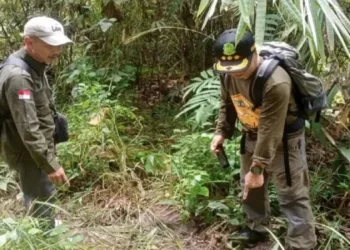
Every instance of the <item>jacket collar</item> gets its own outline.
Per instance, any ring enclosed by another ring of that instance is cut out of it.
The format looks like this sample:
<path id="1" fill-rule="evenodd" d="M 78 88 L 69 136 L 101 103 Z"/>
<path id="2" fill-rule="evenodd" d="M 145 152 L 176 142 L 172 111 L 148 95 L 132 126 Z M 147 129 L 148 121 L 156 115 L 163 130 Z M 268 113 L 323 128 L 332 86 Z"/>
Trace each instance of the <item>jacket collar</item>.
<path id="1" fill-rule="evenodd" d="M 39 62 L 36 60 L 31 56 L 30 56 L 24 48 L 21 49 L 15 53 L 15 56 L 25 61 L 39 76 L 42 76 L 44 73 L 47 67 L 47 64 Z"/>

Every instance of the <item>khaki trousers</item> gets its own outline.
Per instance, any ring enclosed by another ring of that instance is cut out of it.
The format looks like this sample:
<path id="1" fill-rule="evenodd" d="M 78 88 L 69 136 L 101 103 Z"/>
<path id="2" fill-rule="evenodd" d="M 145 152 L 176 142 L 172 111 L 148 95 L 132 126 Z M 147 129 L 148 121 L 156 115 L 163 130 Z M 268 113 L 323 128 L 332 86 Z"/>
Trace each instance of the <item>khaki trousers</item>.
<path id="1" fill-rule="evenodd" d="M 280 206 L 283 213 L 288 218 L 288 230 L 286 240 L 286 245 L 293 248 L 309 250 L 316 246 L 316 239 L 314 221 L 310 202 L 308 168 L 306 158 L 304 132 L 292 137 L 288 139 L 289 157 L 290 169 L 292 181 L 292 186 L 288 187 L 286 181 L 284 165 L 283 145 L 281 144 L 277 149 L 275 157 L 272 162 L 271 166 L 267 166 L 265 170 L 265 181 L 263 187 L 249 190 L 248 196 L 243 205 L 243 209 L 247 216 L 249 228 L 260 232 L 266 232 L 263 226 L 268 226 L 270 211 L 268 192 L 268 182 L 271 180 L 276 189 Z M 252 157 L 256 142 L 255 140 L 246 135 L 245 148 L 245 154 L 241 155 L 241 186 L 244 187 L 244 175 L 248 172 L 252 162 Z"/>

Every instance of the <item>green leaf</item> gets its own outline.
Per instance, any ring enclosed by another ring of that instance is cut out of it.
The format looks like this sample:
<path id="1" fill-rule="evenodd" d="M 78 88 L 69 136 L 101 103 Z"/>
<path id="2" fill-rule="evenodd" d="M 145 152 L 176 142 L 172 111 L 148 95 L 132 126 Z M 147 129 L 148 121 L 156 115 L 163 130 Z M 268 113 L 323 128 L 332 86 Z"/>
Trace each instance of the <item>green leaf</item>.
<path id="1" fill-rule="evenodd" d="M 99 23 L 101 30 L 105 33 L 113 24 L 109 22 L 104 21 L 100 21 Z"/>
<path id="2" fill-rule="evenodd" d="M 7 242 L 9 238 L 8 237 L 8 233 L 4 233 L 6 234 L 0 235 L 0 247 L 3 247 Z"/>
<path id="3" fill-rule="evenodd" d="M 227 11 L 230 6 L 236 3 L 236 1 L 234 0 L 221 0 L 220 12 L 224 11 L 223 10 Z"/>
<path id="4" fill-rule="evenodd" d="M 334 51 L 335 43 L 335 37 L 334 30 L 329 20 L 326 17 L 326 23 L 327 37 L 329 45 L 330 50 L 333 51 Z"/>
<path id="5" fill-rule="evenodd" d="M 344 40 L 343 37 L 339 31 L 339 30 L 340 29 L 343 28 L 342 31 L 343 32 L 344 32 L 344 27 L 339 27 L 340 28 L 338 30 L 338 25 L 337 25 L 339 21 L 336 17 L 331 8 L 329 7 L 328 2 L 325 2 L 325 0 L 318 0 L 318 2 L 321 8 L 327 19 L 328 19 L 332 26 L 339 39 L 342 44 L 344 49 L 348 56 L 349 57 L 350 57 L 350 53 Z M 348 41 L 350 40 L 350 35 L 346 32 L 345 31 L 345 35 Z"/>
<path id="6" fill-rule="evenodd" d="M 209 9 L 205 18 L 202 26 L 202 30 L 203 30 L 209 20 L 213 15 L 215 11 L 216 6 L 218 2 L 218 0 L 213 0 L 212 5 L 211 3 L 210 9 Z"/>
<path id="7" fill-rule="evenodd" d="M 317 18 L 318 21 L 315 23 L 316 29 L 316 33 L 317 37 L 315 39 L 317 40 L 318 46 L 318 52 L 320 56 L 322 61 L 324 62 L 326 58 L 325 52 L 324 37 L 323 39 L 324 35 L 322 24 L 324 20 L 324 15 L 320 9 L 318 15 L 316 13 L 314 14 Z M 314 1 L 312 11 L 315 12 L 316 8 L 315 3 Z"/>
<path id="8" fill-rule="evenodd" d="M 203 71 L 200 73 L 203 78 L 206 79 L 208 78 L 208 75 L 206 71 Z"/>
<path id="9" fill-rule="evenodd" d="M 8 181 L 6 180 L 0 180 L 0 190 L 2 190 L 6 192 L 7 191 Z"/>
<path id="10" fill-rule="evenodd" d="M 334 0 L 329 0 L 330 4 L 332 5 L 335 10 L 335 12 L 348 32 L 350 32 L 350 22 L 346 15 L 345 15 L 338 2 Z"/>
<path id="11" fill-rule="evenodd" d="M 328 96 L 327 97 L 327 101 L 330 106 L 333 103 L 334 99 L 334 98 L 338 92 L 339 90 L 339 86 L 338 84 L 334 84 L 332 87 L 332 88 L 329 92 Z"/>
<path id="12" fill-rule="evenodd" d="M 307 23 L 304 22 L 304 18 L 302 16 L 300 12 L 295 5 L 291 0 L 285 0 L 279 2 L 286 8 L 286 12 L 300 28 L 305 29 L 305 34 L 309 37 L 311 37 L 312 36 L 310 32 L 310 30 L 307 24 Z"/>
<path id="13" fill-rule="evenodd" d="M 227 206 L 220 202 L 214 201 L 215 202 L 211 202 L 207 205 L 210 209 L 215 210 L 224 210 L 228 211 L 230 209 Z"/>
<path id="14" fill-rule="evenodd" d="M 342 147 L 338 147 L 343 156 L 347 159 L 348 162 L 350 162 L 350 149 L 348 148 Z"/>
<path id="15" fill-rule="evenodd" d="M 61 225 L 57 227 L 56 227 L 51 231 L 50 236 L 55 236 L 60 235 L 66 232 L 67 232 L 67 230 L 66 226 L 62 225 Z"/>
<path id="16" fill-rule="evenodd" d="M 28 232 L 28 234 L 32 235 L 36 235 L 37 234 L 42 233 L 42 230 L 41 230 L 37 228 L 31 228 Z"/>
<path id="17" fill-rule="evenodd" d="M 4 223 L 8 225 L 16 225 L 17 223 L 15 220 L 9 217 L 7 218 L 6 218 L 2 220 L 3 222 Z"/>
<path id="18" fill-rule="evenodd" d="M 201 0 L 197 13 L 196 17 L 198 18 L 208 6 L 210 1 L 211 0 Z"/>
<path id="19" fill-rule="evenodd" d="M 202 186 L 198 188 L 197 193 L 197 194 L 207 197 L 209 196 L 209 191 L 207 187 Z"/>
<path id="20" fill-rule="evenodd" d="M 311 32 L 313 36 L 314 39 L 313 40 L 315 43 L 315 47 L 317 51 L 319 45 L 318 42 L 317 38 L 318 36 L 316 32 L 316 28 L 315 19 L 316 19 L 314 11 L 312 9 L 312 4 L 310 0 L 305 0 L 306 9 L 307 11 L 307 15 L 308 23 L 311 28 Z"/>
<path id="21" fill-rule="evenodd" d="M 256 12 L 255 29 L 255 37 L 256 45 L 259 52 L 261 47 L 264 41 L 265 29 L 266 12 L 267 4 L 266 0 L 259 0 L 257 6 Z"/>
<path id="22" fill-rule="evenodd" d="M 241 15 L 240 19 L 243 20 L 246 25 L 251 29 L 250 15 L 254 8 L 253 9 L 255 1 L 256 0 L 238 0 L 239 8 Z"/>
<path id="23" fill-rule="evenodd" d="M 241 224 L 238 219 L 234 218 L 230 219 L 228 221 L 231 225 L 235 226 L 239 226 Z"/>
<path id="24" fill-rule="evenodd" d="M 310 38 L 308 39 L 309 47 L 310 51 L 313 59 L 315 60 L 316 58 L 317 50 L 316 50 L 314 42 L 312 38 L 310 40 Z"/>
<path id="25" fill-rule="evenodd" d="M 70 241 L 72 244 L 76 244 L 82 242 L 84 239 L 85 238 L 81 235 L 77 235 L 73 237 Z"/>
<path id="26" fill-rule="evenodd" d="M 312 123 L 311 128 L 312 132 L 315 136 L 324 146 L 328 146 L 329 144 L 327 137 L 326 137 L 322 128 L 322 125 L 319 123 Z"/>
<path id="27" fill-rule="evenodd" d="M 302 19 L 303 27 L 303 33 L 305 36 L 307 23 L 306 21 L 306 18 L 304 18 L 306 15 L 305 11 L 304 0 L 300 0 L 302 1 L 299 1 L 300 11 Z"/>
<path id="28" fill-rule="evenodd" d="M 244 35 L 245 32 L 247 28 L 247 26 L 245 22 L 241 17 L 238 25 L 235 41 L 236 46 L 237 45 Z"/>

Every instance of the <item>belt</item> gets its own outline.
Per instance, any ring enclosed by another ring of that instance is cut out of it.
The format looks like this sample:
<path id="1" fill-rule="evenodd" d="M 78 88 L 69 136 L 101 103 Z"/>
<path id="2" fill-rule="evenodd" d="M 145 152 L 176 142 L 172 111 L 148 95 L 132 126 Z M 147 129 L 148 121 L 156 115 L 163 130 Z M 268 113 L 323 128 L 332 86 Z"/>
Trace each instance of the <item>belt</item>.
<path id="1" fill-rule="evenodd" d="M 305 125 L 305 121 L 304 119 L 299 117 L 299 118 L 290 124 L 289 124 L 285 127 L 285 131 L 287 134 L 296 132 L 302 129 Z M 245 141 L 246 137 L 251 140 L 257 140 L 257 133 L 255 133 L 244 131 L 242 134 L 241 140 L 240 143 L 240 153 L 243 154 L 245 153 Z"/>

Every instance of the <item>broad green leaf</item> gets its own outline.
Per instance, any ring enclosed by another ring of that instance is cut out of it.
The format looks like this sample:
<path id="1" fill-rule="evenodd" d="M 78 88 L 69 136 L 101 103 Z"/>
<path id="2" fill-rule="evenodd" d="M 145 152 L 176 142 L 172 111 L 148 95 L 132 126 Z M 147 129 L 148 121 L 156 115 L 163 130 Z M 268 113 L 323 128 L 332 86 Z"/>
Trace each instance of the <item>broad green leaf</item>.
<path id="1" fill-rule="evenodd" d="M 196 17 L 198 18 L 208 6 L 210 1 L 211 0 L 201 0 L 197 13 Z"/>
<path id="2" fill-rule="evenodd" d="M 261 47 L 264 41 L 265 29 L 266 12 L 267 4 L 266 0 L 259 0 L 257 6 L 256 12 L 255 31 L 255 37 L 256 45 L 259 52 Z"/>

